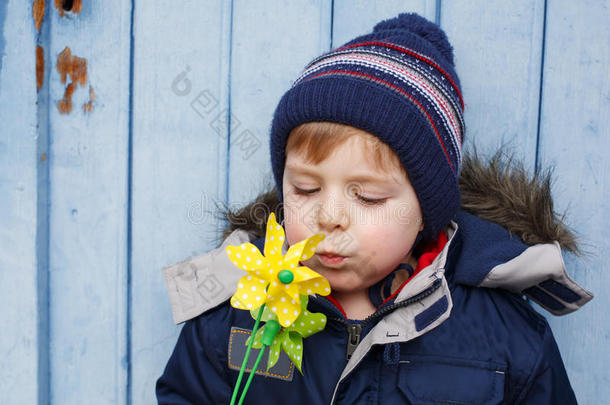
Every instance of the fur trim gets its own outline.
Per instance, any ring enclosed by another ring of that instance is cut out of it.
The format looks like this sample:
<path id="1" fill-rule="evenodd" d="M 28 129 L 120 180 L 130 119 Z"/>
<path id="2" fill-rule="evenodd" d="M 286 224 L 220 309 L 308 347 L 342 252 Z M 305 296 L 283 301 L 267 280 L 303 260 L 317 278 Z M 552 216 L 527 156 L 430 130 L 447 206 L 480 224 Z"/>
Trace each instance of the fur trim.
<path id="1" fill-rule="evenodd" d="M 508 156 L 501 150 L 497 152 L 485 163 L 475 151 L 464 156 L 463 165 L 459 183 L 462 196 L 462 209 L 481 218 L 498 224 L 517 235 L 528 245 L 532 245 L 557 241 L 562 248 L 576 254 L 580 254 L 576 238 L 570 229 L 563 222 L 566 214 L 560 216 L 554 211 L 551 193 L 552 170 L 550 169 L 530 175 L 521 162 L 515 161 L 512 156 Z"/>
<path id="2" fill-rule="evenodd" d="M 274 212 L 278 223 L 283 224 L 283 214 L 282 205 L 279 200 L 277 190 L 275 186 L 271 190 L 263 192 L 256 197 L 255 200 L 240 209 L 233 211 L 225 204 L 218 208 L 219 213 L 218 218 L 227 224 L 224 230 L 219 245 L 235 230 L 240 229 L 247 231 L 251 238 L 257 239 L 265 235 L 266 227 L 266 222 L 271 212 Z"/>
<path id="3" fill-rule="evenodd" d="M 485 162 L 476 152 L 464 155 L 460 183 L 462 198 L 462 209 L 481 218 L 498 224 L 518 236 L 528 245 L 558 242 L 562 248 L 575 254 L 580 254 L 577 241 L 573 233 L 563 222 L 565 215 L 559 216 L 553 209 L 553 202 L 551 196 L 551 186 L 552 170 L 547 170 L 530 176 L 523 165 L 501 151 L 498 152 Z M 232 211 L 226 206 L 220 208 L 220 218 L 228 223 L 222 236 L 223 240 L 232 232 L 239 228 L 244 229 L 255 239 L 264 236 L 266 220 L 272 209 L 281 224 L 284 215 L 274 186 L 271 190 L 261 193 L 255 200 L 239 210 Z"/>

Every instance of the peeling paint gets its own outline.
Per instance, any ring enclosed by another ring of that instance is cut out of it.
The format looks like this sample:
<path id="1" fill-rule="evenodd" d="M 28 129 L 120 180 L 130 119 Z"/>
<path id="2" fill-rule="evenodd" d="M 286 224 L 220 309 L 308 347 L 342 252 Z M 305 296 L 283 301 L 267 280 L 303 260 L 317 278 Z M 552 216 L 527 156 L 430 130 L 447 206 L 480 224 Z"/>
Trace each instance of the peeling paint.
<path id="1" fill-rule="evenodd" d="M 84 112 L 87 113 L 91 113 L 93 109 L 93 105 L 92 104 L 95 100 L 95 94 L 92 86 L 89 86 L 89 101 L 82 106 Z"/>
<path id="2" fill-rule="evenodd" d="M 76 84 L 80 84 L 83 88 L 87 81 L 87 60 L 71 54 L 69 47 L 67 47 L 57 56 L 57 70 L 61 78 L 61 82 L 65 84 L 69 74 L 71 82 L 65 88 L 63 99 L 57 102 L 57 106 L 61 114 L 68 114 L 73 110 L 72 96 L 76 88 Z M 90 87 L 90 97 L 91 99 L 92 90 Z"/>
<path id="3" fill-rule="evenodd" d="M 71 75 L 71 82 L 78 82 L 81 86 L 85 86 L 87 79 L 87 61 L 85 58 L 81 58 L 72 55 L 69 47 L 67 47 L 57 56 L 57 70 L 61 76 L 61 82 L 65 84 L 67 80 L 67 75 Z"/>
<path id="4" fill-rule="evenodd" d="M 68 114 L 72 111 L 73 105 L 72 100 L 72 96 L 76 86 L 72 81 L 67 86 L 65 90 L 63 99 L 57 102 L 57 106 L 61 114 Z"/>
<path id="5" fill-rule="evenodd" d="M 55 0 L 55 8 L 58 10 L 61 17 L 64 17 L 66 11 L 76 14 L 79 14 L 82 9 L 82 0 Z"/>
<path id="6" fill-rule="evenodd" d="M 40 31 L 40 28 L 44 18 L 45 6 L 45 0 L 34 0 L 33 6 L 32 9 L 32 13 L 35 23 L 37 31 Z"/>
<path id="7" fill-rule="evenodd" d="M 44 49 L 40 46 L 36 46 L 36 79 L 37 90 L 38 92 L 44 83 Z"/>
<path id="8" fill-rule="evenodd" d="M 36 81 L 37 90 L 38 92 L 44 83 L 44 72 L 45 68 L 44 55 L 44 50 L 39 44 L 36 48 Z M 44 17 L 45 9 L 45 0 L 34 0 L 32 8 L 32 15 L 35 23 L 36 29 L 39 33 Z"/>

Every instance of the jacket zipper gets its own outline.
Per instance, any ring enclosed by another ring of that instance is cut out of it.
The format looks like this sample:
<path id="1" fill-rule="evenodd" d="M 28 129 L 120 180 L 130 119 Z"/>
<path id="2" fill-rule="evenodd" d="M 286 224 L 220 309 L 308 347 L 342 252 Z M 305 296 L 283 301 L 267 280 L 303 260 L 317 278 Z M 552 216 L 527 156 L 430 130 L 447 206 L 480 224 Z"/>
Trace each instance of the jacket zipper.
<path id="1" fill-rule="evenodd" d="M 330 317 L 329 319 L 342 323 L 346 326 L 348 334 L 348 338 L 346 354 L 346 360 L 349 360 L 359 344 L 363 328 L 367 324 L 380 317 L 399 308 L 405 307 L 422 300 L 431 294 L 436 290 L 442 286 L 442 279 L 436 278 L 431 285 L 419 293 L 407 299 L 380 309 L 366 318 L 362 322 L 356 323 L 351 323 L 344 317 Z"/>
<path id="2" fill-rule="evenodd" d="M 362 331 L 362 324 L 351 324 L 347 323 L 347 328 L 349 336 L 348 339 L 346 356 L 346 360 L 350 359 L 353 353 L 359 344 Z"/>

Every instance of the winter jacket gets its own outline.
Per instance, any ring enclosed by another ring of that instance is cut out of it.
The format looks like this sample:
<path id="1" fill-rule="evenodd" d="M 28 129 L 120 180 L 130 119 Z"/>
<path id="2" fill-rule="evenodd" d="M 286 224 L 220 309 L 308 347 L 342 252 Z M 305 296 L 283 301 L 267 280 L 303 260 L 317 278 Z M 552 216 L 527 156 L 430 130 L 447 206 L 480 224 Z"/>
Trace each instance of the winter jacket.
<path id="1" fill-rule="evenodd" d="M 304 339 L 302 375 L 283 353 L 274 367 L 265 372 L 266 354 L 246 396 L 246 404 L 500 404 L 573 404 L 577 402 L 548 322 L 529 305 L 525 296 L 557 316 L 574 311 L 592 299 L 592 294 L 578 286 L 566 273 L 561 247 L 573 248 L 573 240 L 564 226 L 554 217 L 547 185 L 517 176 L 502 178 L 493 162 L 489 166 L 466 164 L 462 174 L 463 207 L 470 211 L 461 210 L 443 232 L 427 254 L 428 260 L 413 279 L 378 307 L 377 313 L 362 321 L 348 320 L 339 307 L 326 297 L 310 296 L 308 311 L 324 313 L 329 321 L 323 331 Z M 173 352 L 155 388 L 159 404 L 228 404 L 245 353 L 245 343 L 254 322 L 249 312 L 232 308 L 228 301 L 243 273 L 230 263 L 224 252 L 225 246 L 251 241 L 262 251 L 264 224 L 242 223 L 234 228 L 218 249 L 163 269 L 176 323 L 185 322 Z M 528 210 L 532 219 L 545 214 L 543 226 L 537 221 L 522 219 Z M 249 364 L 251 368 L 258 350 L 253 350 Z M 543 203 L 531 203 L 540 196 Z"/>

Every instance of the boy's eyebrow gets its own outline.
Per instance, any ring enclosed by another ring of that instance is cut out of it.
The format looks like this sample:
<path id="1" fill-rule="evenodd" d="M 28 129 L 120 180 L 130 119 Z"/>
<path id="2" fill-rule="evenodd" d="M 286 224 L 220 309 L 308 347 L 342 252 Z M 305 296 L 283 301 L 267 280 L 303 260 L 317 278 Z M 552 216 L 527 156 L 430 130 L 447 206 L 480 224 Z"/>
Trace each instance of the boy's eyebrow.
<path id="1" fill-rule="evenodd" d="M 348 180 L 352 181 L 363 182 L 393 184 L 396 182 L 389 176 L 386 177 L 376 176 L 369 174 L 362 173 L 350 176 Z M 305 167 L 299 166 L 292 164 L 287 164 L 285 169 L 289 169 L 293 171 L 302 173 L 310 175 L 314 177 L 319 178 L 317 173 Z"/>

